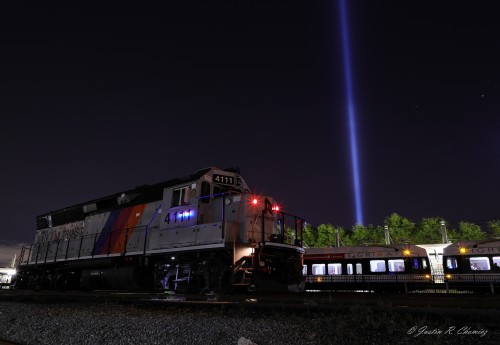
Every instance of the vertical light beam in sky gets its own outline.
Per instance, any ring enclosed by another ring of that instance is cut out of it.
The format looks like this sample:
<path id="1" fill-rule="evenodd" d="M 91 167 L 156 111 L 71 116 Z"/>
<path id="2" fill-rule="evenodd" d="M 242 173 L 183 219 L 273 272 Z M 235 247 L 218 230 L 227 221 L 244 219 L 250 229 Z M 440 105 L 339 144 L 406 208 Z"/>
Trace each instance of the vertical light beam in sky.
<path id="1" fill-rule="evenodd" d="M 350 62 L 349 43 L 347 17 L 347 12 L 345 0 L 339 0 L 340 20 L 341 26 L 342 42 L 344 69 L 347 104 L 348 121 L 350 141 L 351 153 L 352 172 L 354 192 L 356 213 L 356 224 L 363 224 L 363 217 L 361 195 L 361 190 L 359 172 L 358 153 L 356 131 L 356 122 L 352 86 L 351 66 Z"/>

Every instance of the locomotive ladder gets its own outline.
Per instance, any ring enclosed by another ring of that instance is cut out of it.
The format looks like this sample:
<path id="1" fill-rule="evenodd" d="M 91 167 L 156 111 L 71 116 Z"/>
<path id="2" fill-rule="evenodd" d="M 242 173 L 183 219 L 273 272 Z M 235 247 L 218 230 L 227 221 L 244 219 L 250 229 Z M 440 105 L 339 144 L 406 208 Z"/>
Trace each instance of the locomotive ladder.
<path id="1" fill-rule="evenodd" d="M 235 280 L 233 284 L 236 287 L 248 287 L 252 284 L 253 266 L 252 264 L 253 260 L 253 256 L 245 256 L 239 260 L 236 264 L 234 268 L 234 274 Z"/>

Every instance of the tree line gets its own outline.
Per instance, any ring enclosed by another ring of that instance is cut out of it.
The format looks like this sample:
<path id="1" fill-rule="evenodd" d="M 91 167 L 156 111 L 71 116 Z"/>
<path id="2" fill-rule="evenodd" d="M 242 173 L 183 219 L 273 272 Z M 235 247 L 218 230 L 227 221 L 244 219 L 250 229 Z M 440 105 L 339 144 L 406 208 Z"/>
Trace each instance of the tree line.
<path id="1" fill-rule="evenodd" d="M 305 246 L 312 247 L 321 247 L 336 246 L 336 240 L 335 233 L 338 231 L 341 246 L 369 245 L 378 244 L 382 245 L 385 244 L 385 239 L 384 226 L 388 227 L 390 238 L 392 244 L 402 244 L 406 243 L 417 244 L 442 243 L 442 238 L 441 223 L 443 219 L 438 217 L 424 218 L 418 223 L 412 222 L 411 220 L 396 213 L 394 213 L 384 219 L 384 225 L 372 225 L 364 226 L 359 224 L 348 230 L 338 226 L 336 227 L 330 224 L 322 224 L 316 227 L 306 225 L 303 232 L 303 239 Z M 474 223 L 465 221 L 459 222 L 457 226 L 453 227 L 449 223 L 445 222 L 448 240 L 450 242 L 458 242 L 468 240 L 479 240 L 489 238 L 500 238 L 500 220 L 494 220 L 486 223 L 486 232 L 480 226 Z"/>

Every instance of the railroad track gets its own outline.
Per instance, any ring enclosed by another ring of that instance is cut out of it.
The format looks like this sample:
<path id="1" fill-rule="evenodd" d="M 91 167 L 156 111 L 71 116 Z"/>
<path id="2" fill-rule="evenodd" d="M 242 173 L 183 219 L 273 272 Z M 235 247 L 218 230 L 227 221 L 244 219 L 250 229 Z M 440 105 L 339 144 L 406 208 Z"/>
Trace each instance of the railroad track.
<path id="1" fill-rule="evenodd" d="M 304 310 L 325 310 L 351 307 L 355 305 L 364 305 L 379 308 L 386 308 L 408 310 L 409 308 L 429 312 L 446 309 L 452 312 L 462 311 L 468 313 L 476 311 L 483 313 L 487 309 L 500 316 L 500 296 L 486 294 L 482 295 L 474 294 L 382 294 L 347 292 L 316 292 L 294 293 L 220 294 L 220 295 L 212 293 L 191 295 L 187 294 L 174 294 L 146 291 L 66 291 L 0 290 L 0 301 L 8 301 L 32 303 L 114 303 L 140 305 L 152 308 L 185 307 L 194 308 L 246 308 Z"/>

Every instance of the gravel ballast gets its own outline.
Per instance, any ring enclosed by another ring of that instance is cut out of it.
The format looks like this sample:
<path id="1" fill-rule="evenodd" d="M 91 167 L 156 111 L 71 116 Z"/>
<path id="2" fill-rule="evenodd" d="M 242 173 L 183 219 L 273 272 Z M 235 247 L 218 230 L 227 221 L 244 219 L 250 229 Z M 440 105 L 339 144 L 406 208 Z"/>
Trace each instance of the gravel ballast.
<path id="1" fill-rule="evenodd" d="M 484 320 L 464 320 L 464 317 L 414 315 L 389 310 L 385 311 L 364 306 L 352 306 L 346 309 L 326 312 L 246 309 L 242 308 L 208 308 L 198 309 L 191 307 L 157 308 L 109 303 L 62 303 L 50 304 L 1 301 L 0 306 L 0 339 L 20 344 L 90 344 L 94 345 L 101 344 L 218 344 L 248 345 L 283 344 L 429 344 L 497 344 L 500 334 L 496 328 L 499 322 L 493 318 Z"/>

